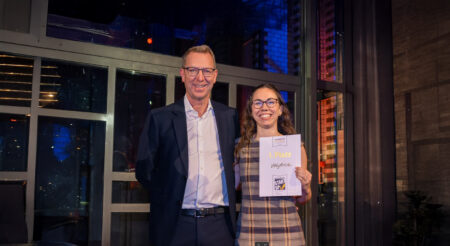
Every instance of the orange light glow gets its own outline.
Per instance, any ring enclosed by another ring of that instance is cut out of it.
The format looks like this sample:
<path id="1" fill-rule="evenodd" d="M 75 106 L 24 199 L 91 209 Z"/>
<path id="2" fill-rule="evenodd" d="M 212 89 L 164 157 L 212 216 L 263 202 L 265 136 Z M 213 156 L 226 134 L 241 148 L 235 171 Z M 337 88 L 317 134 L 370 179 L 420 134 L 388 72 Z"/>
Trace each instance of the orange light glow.
<path id="1" fill-rule="evenodd" d="M 147 42 L 149 45 L 153 43 L 153 42 L 152 38 L 148 38 L 147 41 Z"/>

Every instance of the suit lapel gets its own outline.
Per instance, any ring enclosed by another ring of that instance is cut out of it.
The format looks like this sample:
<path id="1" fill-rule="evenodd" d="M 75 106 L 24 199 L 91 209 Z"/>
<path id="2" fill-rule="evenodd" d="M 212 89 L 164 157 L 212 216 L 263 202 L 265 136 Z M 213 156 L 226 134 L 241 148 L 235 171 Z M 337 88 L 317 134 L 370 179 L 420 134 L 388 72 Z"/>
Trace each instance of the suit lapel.
<path id="1" fill-rule="evenodd" d="M 179 149 L 181 159 L 183 164 L 185 175 L 189 174 L 188 173 L 188 151 L 187 128 L 186 117 L 183 100 L 179 100 L 174 104 L 175 108 L 173 112 L 175 116 L 173 120 L 173 125 L 177 141 L 177 145 Z"/>
<path id="2" fill-rule="evenodd" d="M 215 113 L 216 123 L 218 131 L 220 147 L 221 151 L 222 157 L 224 157 L 224 153 L 223 149 L 225 146 L 225 138 L 227 129 L 226 128 L 226 120 L 227 120 L 223 112 L 219 109 L 218 108 L 214 102 L 212 102 L 213 108 Z"/>

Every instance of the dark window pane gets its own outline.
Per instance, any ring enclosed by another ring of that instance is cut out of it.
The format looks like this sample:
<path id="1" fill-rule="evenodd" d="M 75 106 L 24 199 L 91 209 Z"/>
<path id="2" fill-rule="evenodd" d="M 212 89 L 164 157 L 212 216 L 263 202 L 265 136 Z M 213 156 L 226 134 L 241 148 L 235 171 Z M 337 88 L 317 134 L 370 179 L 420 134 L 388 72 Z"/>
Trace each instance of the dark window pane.
<path id="1" fill-rule="evenodd" d="M 230 1 L 216 0 L 189 2 L 173 1 L 137 1 L 125 0 L 121 1 L 49 0 L 47 22 L 47 35 L 53 37 L 142 50 L 176 56 L 181 56 L 188 47 L 206 43 L 214 50 L 217 62 L 232 65 L 260 69 L 279 73 L 298 74 L 301 58 L 300 44 L 302 37 L 302 1 L 271 0 L 249 1 Z"/>
<path id="2" fill-rule="evenodd" d="M 24 245 L 22 243 L 27 243 L 28 239 L 26 220 L 26 181 L 0 181 L 0 241 L 0 245 Z"/>
<path id="3" fill-rule="evenodd" d="M 182 99 L 186 92 L 185 86 L 183 82 L 182 81 L 181 77 L 176 77 L 175 82 L 175 101 Z"/>
<path id="4" fill-rule="evenodd" d="M 228 83 L 220 82 L 216 82 L 211 93 L 211 99 L 215 101 L 219 102 L 223 104 L 228 105 L 229 90 L 228 87 L 229 87 Z M 176 77 L 175 90 L 175 101 L 176 101 L 183 98 L 186 92 L 184 84 L 181 79 L 181 77 Z"/>
<path id="5" fill-rule="evenodd" d="M 166 79 L 164 76 L 160 76 L 147 74 L 141 74 L 130 71 L 122 71 L 118 70 L 116 78 L 116 91 L 115 110 L 114 133 L 114 146 L 113 171 L 123 171 L 130 172 L 134 171 L 138 144 L 140 135 L 145 122 L 145 119 L 151 109 L 157 108 L 165 105 L 166 85 L 165 83 Z"/>
<path id="6" fill-rule="evenodd" d="M 41 70 L 40 98 L 39 107 L 90 112 L 102 113 L 106 113 L 107 81 L 107 69 L 81 64 L 71 63 L 59 61 L 43 60 Z"/>
<path id="7" fill-rule="evenodd" d="M 31 94 L 32 84 L 33 66 L 34 62 L 32 58 L 14 55 L 10 54 L 0 53 L 0 105 L 23 106 L 31 106 Z"/>
<path id="8" fill-rule="evenodd" d="M 36 168 L 34 240 L 49 242 L 68 242 L 83 245 L 101 243 L 102 219 L 103 181 L 105 133 L 105 122 L 44 117 L 39 117 L 38 124 L 38 134 Z"/>
<path id="9" fill-rule="evenodd" d="M 237 109 L 239 113 L 239 118 L 241 121 L 242 123 L 243 117 L 243 113 L 246 109 L 247 101 L 251 95 L 255 87 L 242 85 L 237 85 L 237 104 L 236 102 Z"/>
<path id="10" fill-rule="evenodd" d="M 0 114 L 0 171 L 26 171 L 27 169 L 28 138 L 29 126 L 29 117 L 21 115 Z"/>
<path id="11" fill-rule="evenodd" d="M 295 93 L 290 91 L 282 91 L 281 89 L 280 93 L 283 99 L 287 105 L 291 115 L 291 119 L 293 124 L 295 124 L 295 117 L 294 119 L 295 111 Z"/>
<path id="12" fill-rule="evenodd" d="M 148 193 L 142 186 L 139 182 L 135 181 L 130 182 L 124 181 L 113 181 L 112 194 L 112 203 L 149 203 Z"/>
<path id="13" fill-rule="evenodd" d="M 212 98 L 212 100 L 219 102 L 223 104 L 228 105 L 229 94 L 228 83 L 216 82 L 213 88 L 211 96 Z"/>
<path id="14" fill-rule="evenodd" d="M 150 245 L 148 232 L 149 228 L 149 213 L 112 213 L 111 220 L 111 246 L 126 246 L 130 245 L 137 246 L 146 246 Z"/>

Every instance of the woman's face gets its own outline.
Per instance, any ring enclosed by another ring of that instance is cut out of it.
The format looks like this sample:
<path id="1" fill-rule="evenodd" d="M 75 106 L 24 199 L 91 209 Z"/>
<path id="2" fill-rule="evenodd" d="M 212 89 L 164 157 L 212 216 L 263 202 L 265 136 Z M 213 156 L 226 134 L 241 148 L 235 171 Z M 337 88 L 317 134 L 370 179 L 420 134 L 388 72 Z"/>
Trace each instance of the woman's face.
<path id="1" fill-rule="evenodd" d="M 252 100 L 252 104 L 251 109 L 253 118 L 256 122 L 258 128 L 262 128 L 267 129 L 273 128 L 277 129 L 277 122 L 278 118 L 282 113 L 282 107 L 279 102 L 275 92 L 271 89 L 267 88 L 260 88 L 254 92 Z"/>

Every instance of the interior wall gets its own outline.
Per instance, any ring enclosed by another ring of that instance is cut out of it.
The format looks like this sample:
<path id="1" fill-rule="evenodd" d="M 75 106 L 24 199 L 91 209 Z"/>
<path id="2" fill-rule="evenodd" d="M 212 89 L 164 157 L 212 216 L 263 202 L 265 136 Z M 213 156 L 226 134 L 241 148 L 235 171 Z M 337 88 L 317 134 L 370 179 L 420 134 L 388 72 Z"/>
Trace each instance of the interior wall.
<path id="1" fill-rule="evenodd" d="M 409 190 L 419 190 L 432 197 L 432 202 L 442 204 L 447 216 L 442 229 L 448 243 L 450 236 L 450 178 L 450 55 L 450 0 L 392 0 L 393 40 L 394 66 L 394 86 L 395 104 L 397 185 L 399 209 L 406 200 L 402 192 Z"/>

